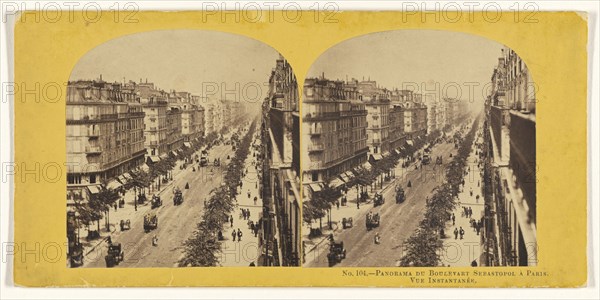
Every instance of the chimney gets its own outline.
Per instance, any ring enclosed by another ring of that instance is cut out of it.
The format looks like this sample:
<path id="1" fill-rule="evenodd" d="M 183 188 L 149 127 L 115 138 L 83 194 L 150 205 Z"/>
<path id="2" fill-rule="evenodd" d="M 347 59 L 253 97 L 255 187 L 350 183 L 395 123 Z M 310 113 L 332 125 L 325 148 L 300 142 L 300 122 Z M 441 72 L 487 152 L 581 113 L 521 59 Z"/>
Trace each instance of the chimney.
<path id="1" fill-rule="evenodd" d="M 100 74 L 100 82 L 102 82 L 102 74 Z"/>
<path id="2" fill-rule="evenodd" d="M 148 79 L 146 77 L 146 83 L 148 83 Z"/>

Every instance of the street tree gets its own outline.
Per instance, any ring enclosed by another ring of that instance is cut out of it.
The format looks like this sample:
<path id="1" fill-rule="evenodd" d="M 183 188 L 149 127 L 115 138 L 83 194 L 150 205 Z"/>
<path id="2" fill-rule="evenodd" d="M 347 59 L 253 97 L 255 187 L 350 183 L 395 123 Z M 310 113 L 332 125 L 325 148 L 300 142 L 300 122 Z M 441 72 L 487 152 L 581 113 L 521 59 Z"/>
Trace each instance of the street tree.
<path id="1" fill-rule="evenodd" d="M 419 227 L 412 236 L 408 238 L 405 244 L 405 254 L 401 259 L 399 264 L 403 267 L 435 267 L 439 265 L 440 261 L 439 252 L 443 249 L 443 244 L 435 232 L 427 228 Z"/>

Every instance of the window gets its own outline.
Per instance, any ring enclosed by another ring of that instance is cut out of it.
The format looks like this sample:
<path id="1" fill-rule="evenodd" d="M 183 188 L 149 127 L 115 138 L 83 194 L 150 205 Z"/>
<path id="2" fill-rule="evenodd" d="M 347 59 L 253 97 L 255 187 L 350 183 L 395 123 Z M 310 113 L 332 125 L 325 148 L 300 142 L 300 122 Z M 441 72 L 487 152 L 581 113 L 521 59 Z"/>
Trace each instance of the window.
<path id="1" fill-rule="evenodd" d="M 312 181 L 316 181 L 315 182 L 319 180 L 318 177 L 318 172 L 313 172 L 312 175 Z"/>

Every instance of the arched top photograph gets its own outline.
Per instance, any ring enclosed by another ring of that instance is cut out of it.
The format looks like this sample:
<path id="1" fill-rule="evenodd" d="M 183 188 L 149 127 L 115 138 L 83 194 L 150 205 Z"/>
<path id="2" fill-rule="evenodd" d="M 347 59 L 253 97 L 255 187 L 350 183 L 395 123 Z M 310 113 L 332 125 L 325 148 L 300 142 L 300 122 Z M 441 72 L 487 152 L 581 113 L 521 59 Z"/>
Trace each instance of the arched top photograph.
<path id="1" fill-rule="evenodd" d="M 322 249 L 304 263 L 308 267 L 411 267 L 528 266 L 537 264 L 535 249 L 528 246 L 536 244 L 536 171 L 535 83 L 525 61 L 513 50 L 500 42 L 467 33 L 436 30 L 394 30 L 367 34 L 342 41 L 323 52 L 311 66 L 304 82 L 302 102 L 302 167 L 304 239 L 318 245 L 319 235 L 328 235 L 331 246 L 330 250 Z M 442 250 L 457 245 L 457 258 L 441 256 Z M 481 245 L 469 256 L 469 245 Z"/>
<path id="2" fill-rule="evenodd" d="M 299 123 L 299 98 L 296 78 L 289 62 L 269 45 L 245 36 L 215 31 L 191 30 L 162 30 L 131 34 L 104 42 L 82 56 L 72 70 L 67 87 L 66 106 L 66 161 L 71 167 L 67 175 L 67 237 L 69 244 L 67 264 L 70 268 L 128 267 L 299 266 L 300 235 L 285 236 L 297 242 L 276 244 L 282 238 L 273 232 L 287 232 L 269 217 L 269 212 L 280 215 L 292 212 L 299 216 Z M 248 248 L 243 258 L 235 259 L 220 254 L 234 248 Z M 287 206 L 275 205 L 273 194 L 285 196 Z M 273 191 L 268 184 L 274 177 L 281 182 Z M 299 222 L 285 225 L 299 228 Z M 94 258 L 87 255 L 94 249 Z M 264 253 L 282 253 L 276 256 Z"/>

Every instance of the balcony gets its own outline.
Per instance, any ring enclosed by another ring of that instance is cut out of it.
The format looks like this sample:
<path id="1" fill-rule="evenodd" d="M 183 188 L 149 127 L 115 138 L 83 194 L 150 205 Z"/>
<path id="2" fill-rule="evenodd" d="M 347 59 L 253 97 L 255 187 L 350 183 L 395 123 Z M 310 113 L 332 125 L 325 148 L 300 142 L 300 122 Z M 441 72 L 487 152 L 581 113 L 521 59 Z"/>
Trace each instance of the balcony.
<path id="1" fill-rule="evenodd" d="M 325 112 L 321 113 L 309 113 L 305 114 L 305 117 L 303 117 L 303 121 L 315 121 L 328 119 L 332 119 L 339 118 L 340 114 L 339 112 Z"/>
<path id="2" fill-rule="evenodd" d="M 315 143 L 317 144 L 312 144 L 308 146 L 308 149 L 309 153 L 320 152 L 324 151 L 324 145 L 319 143 Z"/>
<path id="3" fill-rule="evenodd" d="M 118 115 L 119 114 L 102 114 L 104 115 L 100 115 L 100 119 L 103 120 L 113 120 L 117 119 Z"/>
<path id="4" fill-rule="evenodd" d="M 510 111 L 511 122 L 510 135 L 510 164 L 518 186 L 522 191 L 529 208 L 529 216 L 535 223 L 536 217 L 536 184 L 537 180 L 536 175 L 537 170 L 536 159 L 536 122 L 534 116 L 514 111 Z"/>
<path id="5" fill-rule="evenodd" d="M 340 111 L 339 113 L 341 117 L 350 116 L 358 116 L 367 115 L 367 111 L 365 110 L 355 110 L 353 111 Z"/>
<path id="6" fill-rule="evenodd" d="M 510 126 L 510 120 L 509 109 L 505 107 L 495 106 L 491 106 L 490 112 L 491 126 L 493 130 L 493 137 L 497 147 L 498 153 L 503 160 L 507 159 L 509 155 L 508 150 L 509 142 L 507 138 L 508 134 L 508 130 Z"/>
<path id="7" fill-rule="evenodd" d="M 97 146 L 87 146 L 85 149 L 86 153 L 89 154 L 101 154 L 102 152 L 101 147 Z"/>

